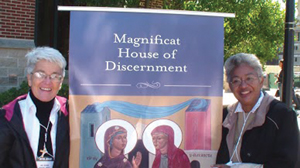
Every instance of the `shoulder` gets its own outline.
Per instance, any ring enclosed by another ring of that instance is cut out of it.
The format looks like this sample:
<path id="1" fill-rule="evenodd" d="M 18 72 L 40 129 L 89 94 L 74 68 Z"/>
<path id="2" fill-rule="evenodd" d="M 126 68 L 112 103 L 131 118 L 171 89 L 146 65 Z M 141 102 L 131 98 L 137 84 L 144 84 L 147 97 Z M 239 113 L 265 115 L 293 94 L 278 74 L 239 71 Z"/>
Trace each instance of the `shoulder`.
<path id="1" fill-rule="evenodd" d="M 16 105 L 18 101 L 25 99 L 26 99 L 27 95 L 28 94 L 23 94 L 25 95 L 22 95 L 18 97 L 12 101 L 2 107 L 0 112 L 0 116 L 3 116 L 4 115 L 7 120 L 10 121 L 13 115 L 15 106 Z"/>
<path id="2" fill-rule="evenodd" d="M 287 115 L 292 115 L 296 113 L 284 103 L 276 99 L 274 99 L 270 104 L 268 114 L 266 115 L 271 115 L 275 116 L 280 115 L 278 116 Z"/>
<path id="3" fill-rule="evenodd" d="M 68 116 L 69 112 L 69 110 L 68 99 L 64 97 L 58 96 L 56 96 L 56 98 L 58 101 L 61 107 L 60 109 L 65 116 Z"/>
<path id="4" fill-rule="evenodd" d="M 296 112 L 290 108 L 284 103 L 275 99 L 270 103 L 270 107 L 266 117 L 266 119 L 273 121 L 271 122 L 275 122 L 278 124 L 290 124 L 295 123 L 296 119 L 297 121 Z"/>

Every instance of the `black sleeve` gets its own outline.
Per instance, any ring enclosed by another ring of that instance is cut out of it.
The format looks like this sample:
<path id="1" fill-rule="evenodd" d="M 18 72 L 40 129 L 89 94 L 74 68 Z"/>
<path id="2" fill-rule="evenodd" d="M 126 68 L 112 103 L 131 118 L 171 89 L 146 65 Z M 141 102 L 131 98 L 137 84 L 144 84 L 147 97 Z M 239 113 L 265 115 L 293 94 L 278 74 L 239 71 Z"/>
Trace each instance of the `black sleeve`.
<path id="1" fill-rule="evenodd" d="M 4 109 L 0 109 L 0 167 L 7 167 L 8 162 L 9 158 L 9 153 L 13 144 L 14 140 L 10 130 L 7 124 L 7 121 L 5 117 L 5 111 Z"/>
<path id="2" fill-rule="evenodd" d="M 277 124 L 278 122 L 278 129 L 272 154 L 269 158 L 267 163 L 265 165 L 264 163 L 264 168 L 294 168 L 298 158 L 297 154 L 298 154 L 299 132 L 297 121 L 296 113 L 292 110 L 286 107 L 285 104 L 280 102 L 275 105 L 273 109 L 273 114 L 268 115 L 268 117 L 272 118 Z"/>
<path id="3" fill-rule="evenodd" d="M 216 163 L 219 164 L 224 164 L 228 162 L 229 162 L 229 152 L 228 147 L 226 141 L 226 137 L 228 133 L 228 129 L 223 127 L 222 125 L 222 137 L 221 142 L 217 155 Z M 227 108 L 226 106 L 223 110 L 223 121 L 224 121 L 228 113 Z"/>

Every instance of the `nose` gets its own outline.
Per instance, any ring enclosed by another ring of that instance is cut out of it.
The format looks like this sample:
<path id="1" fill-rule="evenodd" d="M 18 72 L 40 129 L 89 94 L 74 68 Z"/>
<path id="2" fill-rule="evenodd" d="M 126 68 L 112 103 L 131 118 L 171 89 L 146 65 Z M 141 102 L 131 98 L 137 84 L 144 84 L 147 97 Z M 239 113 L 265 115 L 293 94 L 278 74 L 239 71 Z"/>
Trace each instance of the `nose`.
<path id="1" fill-rule="evenodd" d="M 50 76 L 46 76 L 44 79 L 44 82 L 47 83 L 51 83 L 51 81 Z"/>
<path id="2" fill-rule="evenodd" d="M 241 80 L 240 88 L 241 87 L 246 87 L 248 85 L 245 80 Z"/>

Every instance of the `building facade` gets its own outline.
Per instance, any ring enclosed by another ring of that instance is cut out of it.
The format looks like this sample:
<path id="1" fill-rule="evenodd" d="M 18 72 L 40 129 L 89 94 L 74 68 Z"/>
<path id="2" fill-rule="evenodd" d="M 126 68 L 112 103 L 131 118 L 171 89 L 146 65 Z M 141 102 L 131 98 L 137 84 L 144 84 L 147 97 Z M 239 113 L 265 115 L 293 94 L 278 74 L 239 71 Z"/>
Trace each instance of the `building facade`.
<path id="1" fill-rule="evenodd" d="M 18 87 L 25 79 L 25 71 L 26 61 L 24 56 L 30 49 L 34 47 L 34 29 L 35 7 L 35 0 L 2 0 L 0 3 L 0 93 L 13 87 Z"/>

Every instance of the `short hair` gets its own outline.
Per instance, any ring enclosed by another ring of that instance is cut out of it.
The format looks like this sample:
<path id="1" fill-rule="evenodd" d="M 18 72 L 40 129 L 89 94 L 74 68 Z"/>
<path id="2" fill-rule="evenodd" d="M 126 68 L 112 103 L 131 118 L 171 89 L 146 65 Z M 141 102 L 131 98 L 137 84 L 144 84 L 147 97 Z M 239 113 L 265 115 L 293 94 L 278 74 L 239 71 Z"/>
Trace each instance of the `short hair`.
<path id="1" fill-rule="evenodd" d="M 41 60 L 45 60 L 50 62 L 55 63 L 62 69 L 63 73 L 62 75 L 65 76 L 65 72 L 66 64 L 67 64 L 65 59 L 59 51 L 55 49 L 50 47 L 45 46 L 43 47 L 37 47 L 33 49 L 24 56 L 27 58 L 27 74 L 31 74 L 33 71 L 37 62 Z"/>
<path id="2" fill-rule="evenodd" d="M 242 53 L 238 53 L 238 54 L 232 56 L 227 59 L 225 63 L 225 68 L 227 80 L 228 83 L 231 82 L 231 75 L 235 68 L 241 65 L 241 64 L 245 64 L 248 65 L 254 69 L 257 73 L 260 78 L 261 76 L 262 78 L 263 74 L 262 66 L 259 59 L 253 54 Z"/>

